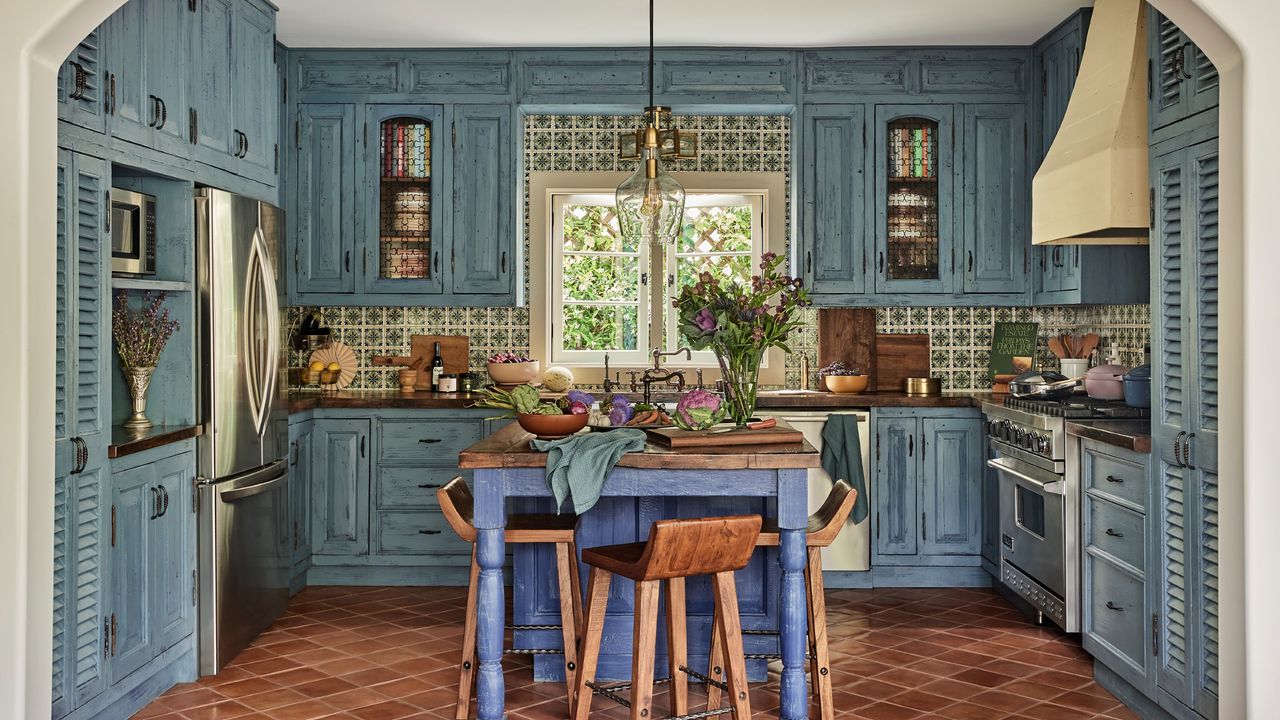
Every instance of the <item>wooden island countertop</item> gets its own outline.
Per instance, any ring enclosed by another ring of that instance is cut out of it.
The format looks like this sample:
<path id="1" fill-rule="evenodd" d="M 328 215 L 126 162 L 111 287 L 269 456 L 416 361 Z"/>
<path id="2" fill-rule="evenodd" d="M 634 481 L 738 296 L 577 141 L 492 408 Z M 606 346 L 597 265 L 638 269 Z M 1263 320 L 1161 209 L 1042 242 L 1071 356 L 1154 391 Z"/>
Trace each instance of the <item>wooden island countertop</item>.
<path id="1" fill-rule="evenodd" d="M 624 454 L 616 465 L 623 468 L 654 469 L 724 470 L 755 469 L 766 470 L 815 468 L 820 466 L 820 454 L 807 442 L 782 445 L 751 445 L 668 448 L 657 445 L 650 440 L 643 451 Z M 535 438 L 513 421 L 460 453 L 458 467 L 462 469 L 541 468 L 546 466 L 547 453 L 533 450 L 530 443 Z"/>

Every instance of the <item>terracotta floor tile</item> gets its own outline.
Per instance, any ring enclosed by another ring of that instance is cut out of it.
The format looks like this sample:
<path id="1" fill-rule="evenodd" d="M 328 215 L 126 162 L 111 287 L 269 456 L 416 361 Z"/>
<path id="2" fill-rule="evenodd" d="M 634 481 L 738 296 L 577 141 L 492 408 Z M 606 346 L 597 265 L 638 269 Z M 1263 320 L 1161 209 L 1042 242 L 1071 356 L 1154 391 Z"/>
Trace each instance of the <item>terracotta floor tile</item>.
<path id="1" fill-rule="evenodd" d="M 1092 664 L 1075 639 L 1052 628 L 1033 626 L 993 592 L 980 589 L 925 589 L 829 590 L 827 600 L 836 717 L 842 720 L 1078 720 L 1106 715 L 1125 720 L 1137 718 L 1092 680 Z M 287 613 L 218 675 L 174 687 L 136 716 L 141 720 L 452 720 L 465 593 L 457 588 L 362 588 L 314 587 L 296 595 Z M 512 656 L 503 660 L 509 715 L 513 720 L 558 720 L 566 716 L 563 684 L 534 682 L 529 657 Z M 767 682 L 750 686 L 754 718 L 776 718 L 779 699 L 776 674 Z M 627 710 L 597 697 L 591 720 L 627 719 Z M 658 686 L 653 703 L 663 717 L 668 709 L 666 687 Z M 705 694 L 695 685 L 691 692 L 691 708 L 700 711 Z"/>

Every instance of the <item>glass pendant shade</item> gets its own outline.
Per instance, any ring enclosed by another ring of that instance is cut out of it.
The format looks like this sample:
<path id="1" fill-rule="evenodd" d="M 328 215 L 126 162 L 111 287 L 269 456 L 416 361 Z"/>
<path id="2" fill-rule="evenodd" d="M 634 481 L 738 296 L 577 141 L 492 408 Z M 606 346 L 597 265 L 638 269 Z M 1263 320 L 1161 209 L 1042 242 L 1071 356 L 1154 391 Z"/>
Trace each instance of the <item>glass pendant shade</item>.
<path id="1" fill-rule="evenodd" d="M 682 228 L 685 200 L 685 190 L 662 166 L 657 147 L 645 147 L 635 172 L 618 187 L 616 193 L 616 206 L 621 232 L 626 236 L 654 243 L 673 243 Z"/>

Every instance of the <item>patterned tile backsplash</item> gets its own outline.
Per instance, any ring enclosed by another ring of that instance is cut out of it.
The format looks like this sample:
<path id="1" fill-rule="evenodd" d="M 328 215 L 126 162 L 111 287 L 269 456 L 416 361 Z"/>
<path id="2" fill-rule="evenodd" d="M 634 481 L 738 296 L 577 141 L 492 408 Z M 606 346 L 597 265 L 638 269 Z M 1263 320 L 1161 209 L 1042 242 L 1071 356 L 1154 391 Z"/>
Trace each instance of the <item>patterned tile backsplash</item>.
<path id="1" fill-rule="evenodd" d="M 942 378 L 946 389 L 979 390 L 991 386 L 986 370 L 993 323 L 1006 320 L 1039 322 L 1041 338 L 1064 332 L 1100 334 L 1103 349 L 1114 344 L 1124 364 L 1138 365 L 1149 339 L 1149 305 L 1017 308 L 890 307 L 876 310 L 879 333 L 928 333 L 931 337 L 933 374 Z M 389 389 L 397 386 L 396 368 L 372 367 L 370 356 L 407 354 L 411 334 L 466 334 L 471 339 L 470 369 L 483 373 L 487 356 L 499 351 L 529 352 L 529 316 L 526 308 L 427 308 L 417 307 L 361 308 L 348 307 L 292 308 L 288 310 L 288 327 L 295 327 L 305 310 L 318 310 L 338 340 L 353 347 L 361 367 L 351 387 Z M 782 116 L 677 116 L 676 126 L 699 133 L 698 159 L 678 161 L 674 170 L 713 172 L 790 172 L 790 120 Z M 638 127 L 639 117 L 531 115 L 524 129 L 524 171 L 618 171 L 630 165 L 617 159 L 617 134 Z M 805 310 L 805 324 L 790 341 L 795 354 L 787 360 L 786 386 L 797 387 L 800 382 L 800 356 L 808 355 L 816 383 L 817 310 Z M 1038 361 L 1042 367 L 1056 367 L 1056 361 L 1041 342 Z M 304 365 L 302 353 L 291 353 L 290 366 Z"/>

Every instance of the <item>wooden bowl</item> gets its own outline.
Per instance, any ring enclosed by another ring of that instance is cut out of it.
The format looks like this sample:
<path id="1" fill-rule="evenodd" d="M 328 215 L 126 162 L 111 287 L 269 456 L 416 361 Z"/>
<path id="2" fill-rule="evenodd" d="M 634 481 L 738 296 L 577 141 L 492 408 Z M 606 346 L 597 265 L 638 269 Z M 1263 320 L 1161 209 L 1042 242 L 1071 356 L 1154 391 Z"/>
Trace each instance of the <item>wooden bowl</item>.
<path id="1" fill-rule="evenodd" d="M 488 363 L 487 368 L 490 377 L 494 383 L 501 385 L 517 385 L 529 383 L 538 378 L 540 371 L 540 361 L 534 360 L 526 363 Z"/>
<path id="2" fill-rule="evenodd" d="M 566 437 L 580 431 L 585 427 L 590 416 L 586 413 L 578 414 L 545 415 L 535 414 L 517 414 L 517 421 L 524 430 L 542 439 L 556 439 Z"/>
<path id="3" fill-rule="evenodd" d="M 828 390 L 834 393 L 841 394 L 854 394 L 863 392 L 867 389 L 869 382 L 869 375 L 829 375 L 825 376 L 825 382 Z"/>

